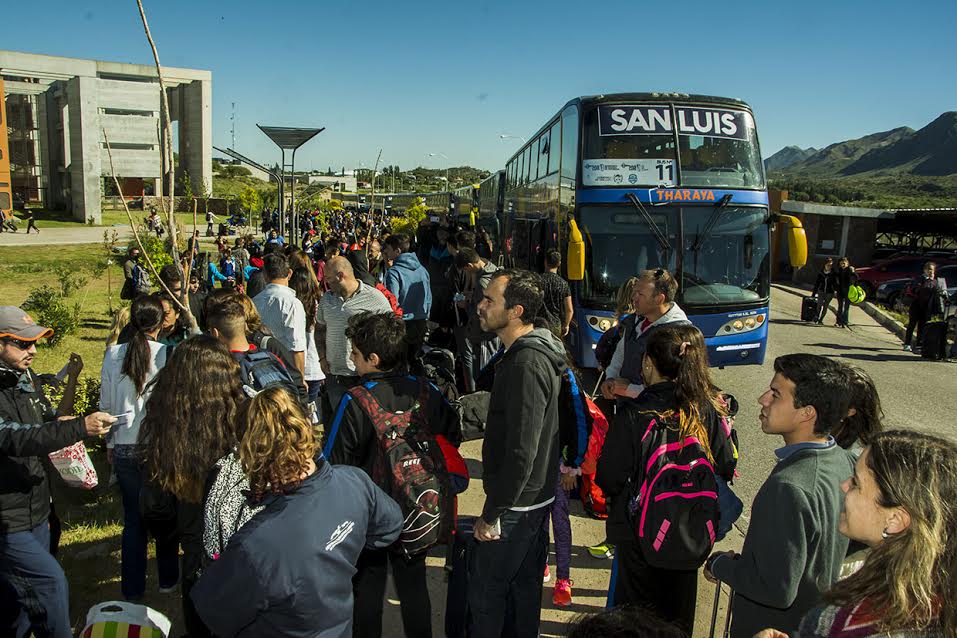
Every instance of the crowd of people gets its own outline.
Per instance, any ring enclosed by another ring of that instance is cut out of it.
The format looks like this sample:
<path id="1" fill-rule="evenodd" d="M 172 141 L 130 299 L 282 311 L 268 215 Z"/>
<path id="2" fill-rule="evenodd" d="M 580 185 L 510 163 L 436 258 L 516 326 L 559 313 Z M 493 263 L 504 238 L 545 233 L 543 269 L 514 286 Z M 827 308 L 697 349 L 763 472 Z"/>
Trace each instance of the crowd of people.
<path id="1" fill-rule="evenodd" d="M 712 382 L 704 338 L 676 302 L 677 281 L 665 268 L 639 272 L 620 288 L 618 320 L 595 351 L 605 375 L 596 404 L 587 401 L 563 340 L 573 320 L 571 287 L 561 276 L 561 253 L 546 251 L 541 274 L 496 266 L 495 247 L 471 228 L 426 219 L 413 236 L 391 232 L 388 214 L 343 212 L 328 216 L 321 232 L 310 219 L 291 244 L 269 227 L 261 239 L 218 240 L 214 251 L 203 251 L 197 231 L 180 263 L 160 269 L 157 293 L 132 249 L 126 271 L 129 306 L 117 313 L 104 356 L 99 411 L 84 418 L 68 416 L 82 362 L 74 358 L 64 371 L 62 401 L 55 409 L 39 388 L 46 380 L 31 371 L 37 342 L 51 334 L 17 307 L 0 307 L 0 503 L 0 623 L 14 635 L 72 636 L 66 576 L 51 552 L 47 454 L 82 439 L 104 435 L 123 510 L 120 594 L 140 602 L 146 591 L 148 542 L 154 540 L 159 591 L 181 593 L 187 636 L 381 636 L 386 579 L 391 571 L 406 636 L 431 637 L 433 605 L 426 580 L 426 552 L 439 543 L 465 548 L 448 563 L 467 577 L 451 578 L 447 614 L 464 618 L 463 634 L 475 637 L 538 636 L 552 525 L 557 565 L 552 601 L 571 605 L 569 497 L 587 478 L 607 500 L 606 538 L 592 554 L 613 558 L 607 611 L 579 618 L 568 635 L 692 635 L 699 573 L 734 590 L 731 636 L 957 635 L 957 613 L 946 603 L 957 591 L 957 444 L 945 437 L 905 430 L 885 431 L 878 389 L 864 370 L 803 352 L 777 357 L 767 390 L 755 391 L 762 432 L 781 439 L 776 465 L 755 496 L 741 552 L 712 551 L 742 509 L 732 488 L 739 451 L 734 422 L 737 400 Z M 462 413 L 453 397 L 488 393 L 482 445 L 482 509 L 466 529 L 448 510 L 469 479 L 457 449 L 464 439 Z M 453 354 L 452 391 L 430 375 L 429 355 L 447 349 Z"/>

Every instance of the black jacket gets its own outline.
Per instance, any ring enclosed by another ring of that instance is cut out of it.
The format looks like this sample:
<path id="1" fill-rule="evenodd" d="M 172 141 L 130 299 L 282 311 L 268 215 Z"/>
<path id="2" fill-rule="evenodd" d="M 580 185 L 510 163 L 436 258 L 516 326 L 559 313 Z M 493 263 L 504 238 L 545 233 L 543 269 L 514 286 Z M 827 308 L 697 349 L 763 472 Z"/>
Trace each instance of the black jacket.
<path id="1" fill-rule="evenodd" d="M 29 530 L 45 522 L 50 514 L 50 492 L 42 460 L 43 456 L 81 440 L 86 434 L 83 418 L 59 421 L 31 371 L 21 373 L 0 365 L 0 533 L 7 534 Z"/>
<path id="2" fill-rule="evenodd" d="M 812 293 L 812 296 L 816 296 L 819 292 L 823 295 L 833 295 L 836 293 L 837 285 L 837 277 L 835 271 L 826 272 L 822 271 L 818 272 Z"/>
<path id="3" fill-rule="evenodd" d="M 328 438 L 324 446 L 324 454 L 331 463 L 361 467 L 371 478 L 377 450 L 377 437 L 372 421 L 355 399 L 347 391 L 343 396 L 328 432 Z M 418 378 L 402 371 L 364 375 L 361 381 L 385 410 L 392 412 L 409 410 L 419 398 L 420 387 Z M 458 415 L 438 389 L 430 384 L 428 401 L 424 408 L 425 422 L 433 435 L 442 435 L 457 446 L 462 440 L 461 428 Z M 386 491 L 390 486 L 378 485 Z"/>
<path id="4" fill-rule="evenodd" d="M 853 267 L 849 266 L 846 268 L 837 268 L 832 271 L 835 277 L 837 295 L 843 296 L 847 296 L 850 286 L 856 284 L 858 280 L 858 277 Z"/>
<path id="5" fill-rule="evenodd" d="M 664 382 L 648 387 L 635 399 L 622 402 L 623 406 L 610 424 L 597 466 L 596 482 L 611 502 L 606 528 L 608 541 L 612 543 L 631 542 L 636 539 L 633 527 L 628 517 L 627 505 L 631 490 L 631 483 L 635 479 L 639 465 L 647 460 L 640 457 L 642 445 L 641 441 L 652 419 L 660 418 L 659 414 L 673 410 L 675 405 L 674 382 Z M 702 410 L 706 417 L 705 425 L 709 436 L 709 443 L 715 462 L 716 474 L 728 481 L 732 478 L 735 465 L 734 452 L 727 435 L 723 432 L 718 415 L 709 405 Z M 668 429 L 669 435 L 677 442 L 677 430 Z"/>
<path id="6" fill-rule="evenodd" d="M 540 328 L 516 340 L 494 364 L 494 377 L 489 404 L 486 431 L 482 449 L 483 467 L 483 483 L 486 499 L 482 514 L 483 521 L 491 524 L 510 508 L 537 505 L 553 498 L 558 477 L 559 451 L 559 423 L 558 412 L 561 374 L 566 366 L 565 353 L 561 343 L 548 329 Z"/>

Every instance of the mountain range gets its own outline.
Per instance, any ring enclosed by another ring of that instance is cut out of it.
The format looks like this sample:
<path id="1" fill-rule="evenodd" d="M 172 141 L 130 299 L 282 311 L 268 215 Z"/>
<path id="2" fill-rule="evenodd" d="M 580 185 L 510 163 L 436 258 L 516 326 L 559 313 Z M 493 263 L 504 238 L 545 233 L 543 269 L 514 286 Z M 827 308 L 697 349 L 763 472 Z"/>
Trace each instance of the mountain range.
<path id="1" fill-rule="evenodd" d="M 916 131 L 907 127 L 903 127 L 833 144 L 819 150 L 814 148 L 802 149 L 796 146 L 785 147 L 765 160 L 766 171 L 793 176 L 822 177 L 836 178 L 856 176 L 865 177 L 895 175 L 945 176 L 957 173 L 957 110 L 942 114 L 928 125 Z"/>

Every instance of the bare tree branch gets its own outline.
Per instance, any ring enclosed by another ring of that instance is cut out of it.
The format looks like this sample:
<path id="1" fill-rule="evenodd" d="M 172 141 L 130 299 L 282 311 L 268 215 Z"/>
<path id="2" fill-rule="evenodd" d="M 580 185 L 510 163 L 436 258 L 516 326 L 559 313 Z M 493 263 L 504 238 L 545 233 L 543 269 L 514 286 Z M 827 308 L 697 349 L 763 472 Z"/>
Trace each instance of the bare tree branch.
<path id="1" fill-rule="evenodd" d="M 145 258 L 150 269 L 154 276 L 161 286 L 180 307 L 186 313 L 190 312 L 188 307 L 184 302 L 186 301 L 185 294 L 187 287 L 183 285 L 183 298 L 182 300 L 173 293 L 159 275 L 159 274 L 148 252 L 144 247 L 131 212 L 125 198 L 122 194 L 121 186 L 114 167 L 112 151 L 105 127 L 103 130 L 104 141 L 107 149 L 110 166 L 110 173 L 120 194 L 120 199 L 123 204 L 124 208 L 129 220 L 136 242 Z"/>
<path id="2" fill-rule="evenodd" d="M 174 181 L 175 169 L 173 155 L 172 132 L 171 119 L 167 94 L 158 52 L 150 30 L 144 8 L 141 0 L 136 0 L 137 5 L 148 41 L 151 48 L 157 72 L 161 96 L 161 111 L 163 136 L 165 143 L 168 172 L 169 206 L 166 212 L 168 229 L 171 245 L 171 251 L 178 273 L 183 277 L 178 248 L 178 241 L 175 217 Z M 183 291 L 185 296 L 186 285 L 184 281 Z"/>
<path id="3" fill-rule="evenodd" d="M 382 150 L 380 147 L 374 167 L 372 177 L 372 186 L 370 198 L 370 224 L 368 229 L 365 243 L 367 254 L 368 256 L 368 246 L 371 240 L 372 226 L 371 222 L 374 217 L 374 212 L 375 208 L 374 204 L 375 200 L 375 180 L 378 166 L 381 159 Z"/>

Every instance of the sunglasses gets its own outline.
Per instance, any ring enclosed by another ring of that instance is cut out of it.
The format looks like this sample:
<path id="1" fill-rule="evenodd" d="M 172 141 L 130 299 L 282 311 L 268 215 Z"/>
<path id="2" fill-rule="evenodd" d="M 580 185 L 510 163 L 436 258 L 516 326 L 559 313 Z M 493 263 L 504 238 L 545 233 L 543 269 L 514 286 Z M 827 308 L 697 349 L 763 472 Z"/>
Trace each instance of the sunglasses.
<path id="1" fill-rule="evenodd" d="M 22 340 L 10 337 L 5 337 L 3 341 L 16 347 L 21 350 L 29 350 L 32 346 L 36 345 L 36 341 L 30 341 Z"/>

